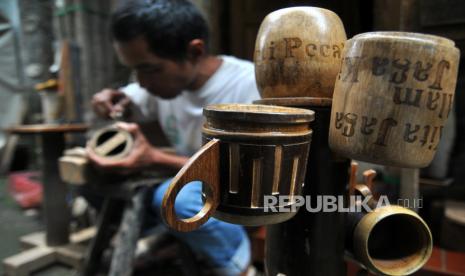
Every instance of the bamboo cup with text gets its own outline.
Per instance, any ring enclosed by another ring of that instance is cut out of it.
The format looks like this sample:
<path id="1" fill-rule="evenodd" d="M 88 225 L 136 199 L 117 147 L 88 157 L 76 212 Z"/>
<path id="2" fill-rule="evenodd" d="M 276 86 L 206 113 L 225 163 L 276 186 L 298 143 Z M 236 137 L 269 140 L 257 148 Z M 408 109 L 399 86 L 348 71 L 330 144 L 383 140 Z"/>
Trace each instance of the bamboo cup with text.
<path id="1" fill-rule="evenodd" d="M 294 196 L 300 195 L 304 180 L 312 131 L 309 124 L 314 118 L 314 112 L 302 109 L 260 105 L 232 104 L 209 105 L 204 109 L 205 123 L 202 132 L 205 145 L 193 156 L 174 178 L 165 194 L 162 204 L 162 217 L 169 226 L 179 231 L 192 231 L 201 226 L 211 215 L 224 221 L 239 224 L 253 226 L 277 223 L 287 220 L 295 215 L 298 208 Z M 195 180 L 202 181 L 205 206 L 193 218 L 181 219 L 176 216 L 174 205 L 177 195 L 183 186 Z M 294 208 L 295 212 L 272 212 L 265 207 L 265 202 L 280 202 L 274 207 Z M 278 200 L 278 196 L 287 196 L 289 201 Z"/>
<path id="2" fill-rule="evenodd" d="M 346 38 L 344 27 L 339 17 L 333 11 L 314 7 L 293 7 L 275 11 L 266 16 L 261 25 L 256 40 L 254 58 L 257 85 L 262 98 L 305 97 L 332 98 L 334 83 L 340 67 L 342 52 Z"/>
<path id="3" fill-rule="evenodd" d="M 330 146 L 334 151 L 354 159 L 392 166 L 418 168 L 427 166 L 432 160 L 440 140 L 445 122 L 452 108 L 458 70 L 459 52 L 452 41 L 441 37 L 416 33 L 394 32 L 372 32 L 358 35 L 347 41 L 344 51 L 341 70 L 336 81 L 333 101 L 329 139 Z"/>

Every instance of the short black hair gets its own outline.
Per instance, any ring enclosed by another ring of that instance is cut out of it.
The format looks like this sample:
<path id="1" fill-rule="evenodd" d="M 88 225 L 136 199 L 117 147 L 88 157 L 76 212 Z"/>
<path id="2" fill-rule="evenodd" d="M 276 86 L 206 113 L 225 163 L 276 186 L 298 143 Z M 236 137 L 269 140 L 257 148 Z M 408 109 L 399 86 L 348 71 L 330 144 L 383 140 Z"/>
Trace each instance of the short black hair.
<path id="1" fill-rule="evenodd" d="M 124 1 L 125 3 L 117 8 L 112 14 L 111 21 L 111 28 L 112 38 L 117 41 L 126 42 L 134 39 L 139 36 L 143 36 L 148 43 L 151 51 L 158 56 L 174 60 L 185 60 L 187 56 L 187 49 L 189 42 L 195 39 L 202 39 L 205 43 L 206 49 L 208 52 L 209 36 L 209 28 L 206 20 L 198 8 L 190 0 L 136 0 L 134 1 Z"/>

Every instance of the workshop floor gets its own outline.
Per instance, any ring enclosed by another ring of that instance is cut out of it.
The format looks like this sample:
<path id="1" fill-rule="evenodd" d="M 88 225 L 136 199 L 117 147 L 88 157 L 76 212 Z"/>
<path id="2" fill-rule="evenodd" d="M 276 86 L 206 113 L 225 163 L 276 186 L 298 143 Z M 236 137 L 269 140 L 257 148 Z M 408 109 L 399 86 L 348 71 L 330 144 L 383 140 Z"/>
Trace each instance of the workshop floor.
<path id="1" fill-rule="evenodd" d="M 8 189 L 7 182 L 5 177 L 0 177 L 0 260 L 20 252 L 19 238 L 24 235 L 43 230 L 43 225 L 40 214 L 40 210 L 33 209 L 27 210 L 22 210 L 8 193 Z M 36 276 L 61 276 L 74 275 L 74 271 L 66 267 L 58 266 L 53 266 L 33 274 Z M 0 266 L 0 275 L 3 275 L 3 266 Z"/>
<path id="2" fill-rule="evenodd" d="M 16 203 L 9 193 L 7 180 L 4 176 L 0 176 L 0 261 L 6 258 L 21 252 L 19 240 L 21 236 L 44 230 L 40 209 L 32 209 L 24 210 Z M 77 275 L 75 270 L 62 265 L 54 265 L 31 274 L 34 276 L 73 276 Z M 155 267 L 148 267 L 146 271 L 141 271 L 135 275 L 141 276 L 146 275 L 154 275 L 154 270 L 159 275 L 180 275 L 179 264 L 172 265 L 168 262 L 166 265 Z M 4 271 L 3 264 L 0 264 L 0 276 L 4 275 Z"/>

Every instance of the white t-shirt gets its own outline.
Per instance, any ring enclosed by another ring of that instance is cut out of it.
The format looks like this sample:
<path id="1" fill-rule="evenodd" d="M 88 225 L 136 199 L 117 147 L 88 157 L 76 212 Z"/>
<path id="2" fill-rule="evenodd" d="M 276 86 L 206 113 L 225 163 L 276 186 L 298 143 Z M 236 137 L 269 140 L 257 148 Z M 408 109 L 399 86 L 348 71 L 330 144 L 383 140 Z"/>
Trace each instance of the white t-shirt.
<path id="1" fill-rule="evenodd" d="M 203 107 L 211 104 L 222 103 L 251 103 L 255 100 L 260 99 L 255 80 L 255 76 L 253 63 L 230 56 L 221 56 L 223 61 L 218 69 L 201 88 L 195 91 L 183 91 L 180 95 L 173 99 L 166 100 L 150 94 L 137 83 L 133 83 L 121 89 L 125 93 L 130 97 L 134 104 L 138 106 L 145 119 L 158 120 L 165 134 L 178 154 L 190 156 L 196 152 L 202 145 L 201 132 L 203 121 Z"/>

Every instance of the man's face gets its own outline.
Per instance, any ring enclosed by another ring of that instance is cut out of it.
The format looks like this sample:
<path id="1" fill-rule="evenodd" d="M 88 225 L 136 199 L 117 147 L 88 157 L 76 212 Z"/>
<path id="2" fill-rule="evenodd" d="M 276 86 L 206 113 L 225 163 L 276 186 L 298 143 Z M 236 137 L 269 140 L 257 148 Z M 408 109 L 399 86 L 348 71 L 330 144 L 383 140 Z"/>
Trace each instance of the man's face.
<path id="1" fill-rule="evenodd" d="M 159 57 L 150 51 L 149 46 L 144 38 L 141 36 L 127 42 L 114 42 L 114 47 L 119 58 L 122 63 L 135 71 L 139 84 L 152 94 L 166 99 L 170 99 L 176 97 L 194 81 L 195 73 L 195 67 L 190 61 L 181 61 L 179 62 L 164 58 Z"/>

